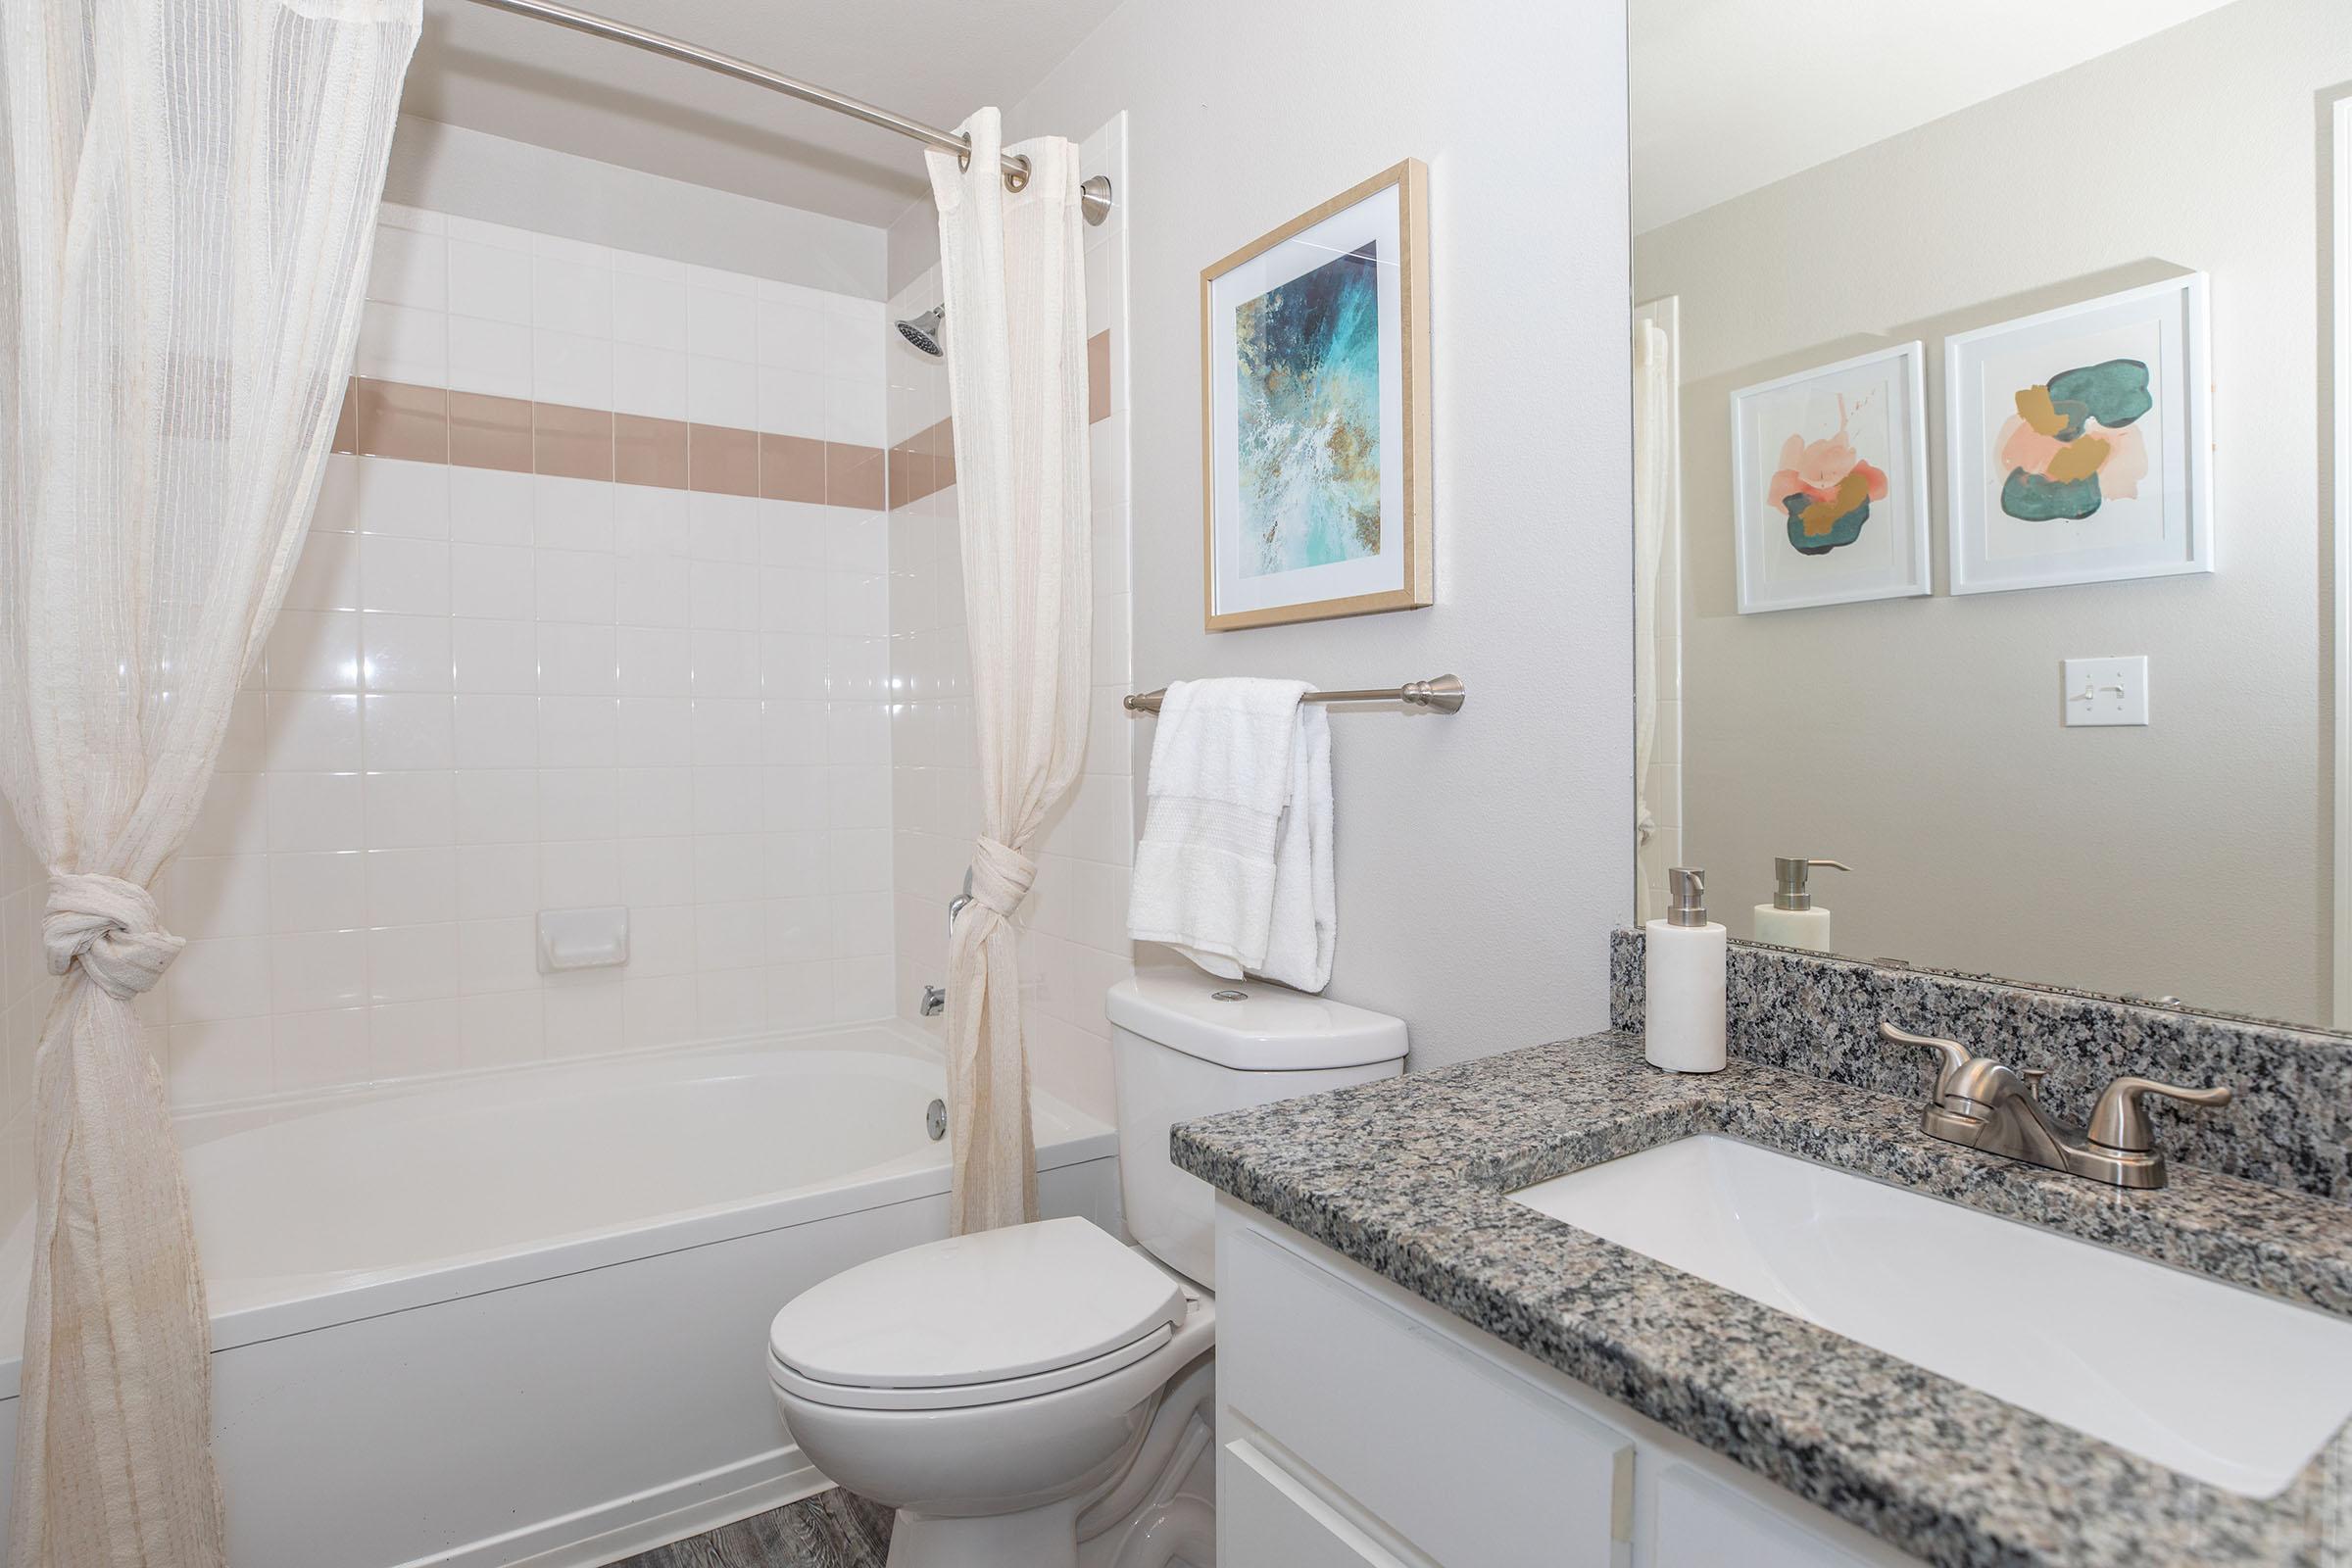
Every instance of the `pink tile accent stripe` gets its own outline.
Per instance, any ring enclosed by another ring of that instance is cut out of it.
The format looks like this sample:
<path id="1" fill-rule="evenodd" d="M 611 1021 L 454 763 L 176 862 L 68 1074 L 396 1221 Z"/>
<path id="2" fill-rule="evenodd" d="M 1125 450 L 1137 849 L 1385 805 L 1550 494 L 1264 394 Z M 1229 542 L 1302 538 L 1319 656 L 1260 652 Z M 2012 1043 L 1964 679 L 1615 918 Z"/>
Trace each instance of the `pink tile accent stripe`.
<path id="1" fill-rule="evenodd" d="M 484 396 L 391 380 L 353 376 L 335 432 L 334 452 L 878 510 L 907 506 L 956 483 L 953 419 L 944 419 L 890 449 L 559 405 Z M 1089 421 L 1097 423 L 1111 414 L 1108 329 L 1089 339 Z"/>
<path id="2" fill-rule="evenodd" d="M 749 496 L 763 496 L 878 511 L 884 509 L 886 455 L 880 448 L 514 399 L 492 398 L 392 380 L 353 377 L 336 429 L 334 452 Z"/>

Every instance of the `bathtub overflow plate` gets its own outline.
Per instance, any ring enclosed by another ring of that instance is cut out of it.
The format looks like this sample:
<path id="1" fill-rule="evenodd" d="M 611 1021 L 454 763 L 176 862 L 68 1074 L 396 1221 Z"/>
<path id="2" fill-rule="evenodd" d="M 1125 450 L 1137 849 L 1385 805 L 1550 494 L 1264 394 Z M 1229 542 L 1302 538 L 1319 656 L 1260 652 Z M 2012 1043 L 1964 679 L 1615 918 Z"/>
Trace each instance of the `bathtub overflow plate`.
<path id="1" fill-rule="evenodd" d="M 944 1100 L 936 1098 L 930 1102 L 925 1114 L 925 1124 L 928 1137 L 931 1141 L 940 1141 L 945 1137 L 948 1127 L 947 1111 Z"/>

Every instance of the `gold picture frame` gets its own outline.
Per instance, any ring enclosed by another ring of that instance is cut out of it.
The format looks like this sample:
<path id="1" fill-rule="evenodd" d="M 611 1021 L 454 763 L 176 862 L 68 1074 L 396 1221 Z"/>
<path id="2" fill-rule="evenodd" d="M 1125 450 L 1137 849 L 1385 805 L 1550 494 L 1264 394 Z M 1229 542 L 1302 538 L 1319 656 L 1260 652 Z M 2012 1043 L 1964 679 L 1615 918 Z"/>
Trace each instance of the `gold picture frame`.
<path id="1" fill-rule="evenodd" d="M 1409 158 L 1323 203 L 1211 265 L 1200 273 L 1204 628 L 1221 631 L 1429 607 L 1435 602 L 1430 423 L 1430 350 L 1426 166 Z M 1279 447 L 1263 433 L 1297 430 L 1302 401 L 1326 434 L 1312 450 L 1295 439 Z M 1374 306 L 1369 338 L 1360 314 Z"/>

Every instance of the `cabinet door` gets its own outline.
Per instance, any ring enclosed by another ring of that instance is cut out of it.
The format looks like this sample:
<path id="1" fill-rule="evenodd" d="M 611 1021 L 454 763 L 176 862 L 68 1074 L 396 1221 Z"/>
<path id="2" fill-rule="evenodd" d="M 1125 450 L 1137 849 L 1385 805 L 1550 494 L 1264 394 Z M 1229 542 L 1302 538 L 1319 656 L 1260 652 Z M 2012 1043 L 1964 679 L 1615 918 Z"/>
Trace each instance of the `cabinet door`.
<path id="1" fill-rule="evenodd" d="M 1279 1461 L 1247 1440 L 1229 1443 L 1220 1453 L 1216 1483 L 1220 1554 L 1247 1565 L 1287 1568 L 1419 1568 L 1406 1562 L 1283 1469 Z"/>
<path id="2" fill-rule="evenodd" d="M 1534 1386 L 1515 1371 L 1427 1329 L 1350 1282 L 1254 1230 L 1227 1227 L 1219 1252 L 1219 1404 L 1235 1419 L 1219 1432 L 1227 1444 L 1260 1430 L 1340 1496 L 1444 1568 L 1611 1568 L 1630 1534 L 1632 1439 Z M 1230 1561 L 1245 1564 L 1281 1562 L 1227 1526 L 1220 1501 L 1220 1544 L 1233 1543 Z"/>
<path id="3" fill-rule="evenodd" d="M 1656 1498 L 1657 1516 L 1651 1568 L 1873 1568 L 1869 1561 L 1795 1521 L 1766 1509 L 1683 1463 L 1671 1462 L 1659 1475 Z"/>

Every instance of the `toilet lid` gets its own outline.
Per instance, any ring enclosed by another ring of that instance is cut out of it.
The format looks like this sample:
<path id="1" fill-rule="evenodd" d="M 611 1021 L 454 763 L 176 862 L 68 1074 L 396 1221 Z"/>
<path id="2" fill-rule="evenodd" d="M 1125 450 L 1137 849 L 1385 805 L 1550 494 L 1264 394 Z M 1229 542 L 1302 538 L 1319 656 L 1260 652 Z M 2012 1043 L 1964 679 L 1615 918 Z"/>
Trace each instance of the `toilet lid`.
<path id="1" fill-rule="evenodd" d="M 1185 1296 L 1178 1282 L 1086 1220 L 1069 1218 L 1009 1227 L 919 1246 L 853 1267 L 812 1287 L 781 1309 L 771 1325 L 770 1351 L 775 1361 L 812 1383 L 877 1389 L 947 1388 L 1029 1378 L 1103 1358 L 1142 1342 L 1163 1343 L 1185 1319 Z"/>

